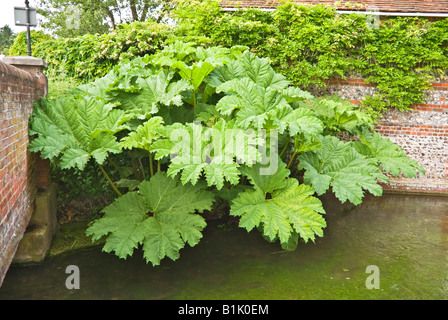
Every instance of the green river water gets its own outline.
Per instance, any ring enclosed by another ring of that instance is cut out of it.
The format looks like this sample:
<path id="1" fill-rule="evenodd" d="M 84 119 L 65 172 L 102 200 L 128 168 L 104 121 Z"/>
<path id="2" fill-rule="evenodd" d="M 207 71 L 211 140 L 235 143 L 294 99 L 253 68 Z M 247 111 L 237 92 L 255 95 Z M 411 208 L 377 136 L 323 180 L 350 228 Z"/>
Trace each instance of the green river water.
<path id="1" fill-rule="evenodd" d="M 221 228 L 218 222 L 210 222 L 205 230 L 203 240 L 195 247 L 182 249 L 179 261 L 163 260 L 161 265 L 155 268 L 145 263 L 139 251 L 125 261 L 112 254 L 103 253 L 100 248 L 83 249 L 49 258 L 39 265 L 29 266 L 11 266 L 0 290 L 0 299 L 169 299 L 264 299 L 268 300 L 307 299 L 371 299 L 394 300 L 400 299 L 443 300 L 448 298 L 448 197 L 401 195 L 388 194 L 379 198 L 367 197 L 361 206 L 341 205 L 329 198 L 323 199 L 326 211 L 327 227 L 322 238 L 318 238 L 315 243 L 301 243 L 294 252 L 282 252 L 279 245 L 266 242 L 257 231 L 248 232 L 238 228 Z M 68 276 L 65 272 L 68 265 L 77 265 L 80 271 L 80 289 L 66 289 L 65 282 Z M 372 274 L 365 270 L 372 265 L 377 267 L 377 288 L 366 288 L 366 280 Z"/>

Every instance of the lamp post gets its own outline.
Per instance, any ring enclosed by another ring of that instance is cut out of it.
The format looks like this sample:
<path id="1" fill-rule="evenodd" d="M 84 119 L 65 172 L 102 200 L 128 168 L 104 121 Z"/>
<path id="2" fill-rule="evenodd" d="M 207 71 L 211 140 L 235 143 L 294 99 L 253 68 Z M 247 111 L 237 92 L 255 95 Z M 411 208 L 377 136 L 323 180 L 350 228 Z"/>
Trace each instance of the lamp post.
<path id="1" fill-rule="evenodd" d="M 21 7 L 14 7 L 14 11 L 15 25 L 20 26 L 26 26 L 27 28 L 27 38 L 28 52 L 28 56 L 32 56 L 31 43 L 31 37 L 30 28 L 33 27 L 37 26 L 36 12 L 35 8 L 30 7 L 29 2 L 28 0 L 25 0 L 25 8 Z"/>
<path id="2" fill-rule="evenodd" d="M 28 56 L 31 56 L 31 43 L 30 24 L 30 15 L 29 0 L 25 0 L 26 21 L 27 33 L 27 38 L 28 52 Z"/>

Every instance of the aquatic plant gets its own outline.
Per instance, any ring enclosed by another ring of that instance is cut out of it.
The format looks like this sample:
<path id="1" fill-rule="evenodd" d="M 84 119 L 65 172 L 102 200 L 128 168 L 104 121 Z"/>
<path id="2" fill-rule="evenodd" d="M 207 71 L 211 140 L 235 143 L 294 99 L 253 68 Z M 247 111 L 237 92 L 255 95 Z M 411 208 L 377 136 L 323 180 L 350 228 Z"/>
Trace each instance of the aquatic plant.
<path id="1" fill-rule="evenodd" d="M 104 77 L 75 88 L 66 96 L 55 99 L 41 99 L 36 103 L 31 120 L 32 139 L 29 148 L 63 168 L 83 168 L 90 160 L 98 165 L 117 195 L 117 199 L 103 210 L 104 215 L 93 222 L 86 232 L 94 239 L 106 237 L 104 250 L 125 258 L 133 253 L 135 248 L 142 247 L 146 261 L 158 266 L 163 258 L 178 259 L 180 250 L 187 244 L 193 247 L 200 241 L 206 222 L 201 213 L 212 208 L 216 201 L 228 202 L 231 216 L 239 217 L 239 226 L 249 231 L 257 228 L 268 241 L 279 241 L 282 247 L 289 250 L 297 246 L 300 239 L 306 242 L 322 235 L 326 224 L 322 204 L 317 196 L 331 190 L 341 202 L 360 204 L 366 191 L 378 196 L 383 193 L 379 182 L 388 183 L 387 173 L 414 176 L 423 169 L 397 146 L 374 131 L 374 119 L 355 105 L 335 97 L 314 98 L 311 94 L 291 85 L 285 77 L 273 70 L 267 58 L 260 58 L 239 45 L 231 48 L 216 47 L 204 48 L 177 41 L 156 54 L 120 63 Z M 115 180 L 103 167 L 105 161 L 113 161 L 110 154 L 129 156 L 128 166 L 117 166 L 120 178 Z M 351 134 L 353 142 L 340 141 L 339 133 Z"/>

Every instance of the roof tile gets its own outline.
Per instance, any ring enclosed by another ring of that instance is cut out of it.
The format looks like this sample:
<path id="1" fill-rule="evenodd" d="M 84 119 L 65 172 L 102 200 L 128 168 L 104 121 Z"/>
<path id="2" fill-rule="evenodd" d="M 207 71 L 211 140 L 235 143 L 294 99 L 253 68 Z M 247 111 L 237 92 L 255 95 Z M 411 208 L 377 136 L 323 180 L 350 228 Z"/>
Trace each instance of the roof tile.
<path id="1" fill-rule="evenodd" d="M 400 12 L 423 13 L 448 13 L 448 0 L 367 0 L 338 1 L 332 0 L 293 0 L 294 2 L 311 5 L 321 4 L 335 6 L 340 10 L 364 11 L 368 9 L 372 10 L 374 9 L 383 12 Z M 239 0 L 237 1 L 225 0 L 221 2 L 221 6 L 226 8 L 235 7 L 246 8 L 250 7 L 261 8 L 274 8 L 280 4 L 280 2 L 275 0 Z"/>

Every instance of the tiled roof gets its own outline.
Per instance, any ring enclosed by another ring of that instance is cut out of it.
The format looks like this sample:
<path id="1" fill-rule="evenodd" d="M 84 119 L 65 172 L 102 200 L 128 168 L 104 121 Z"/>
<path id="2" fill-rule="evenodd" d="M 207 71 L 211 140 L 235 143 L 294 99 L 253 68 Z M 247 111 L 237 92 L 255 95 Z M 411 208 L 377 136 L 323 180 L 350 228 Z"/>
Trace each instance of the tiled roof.
<path id="1" fill-rule="evenodd" d="M 338 10 L 364 11 L 369 7 L 381 12 L 396 12 L 419 13 L 448 13 L 448 0 L 354 0 L 350 1 L 322 0 L 293 0 L 294 2 L 313 5 L 320 4 L 336 6 Z M 270 8 L 274 8 L 280 4 L 280 2 L 273 0 L 241 0 L 235 1 L 229 0 L 225 0 L 220 3 L 223 8 L 232 8 L 236 7 L 243 8 L 251 7 L 268 9 Z"/>

